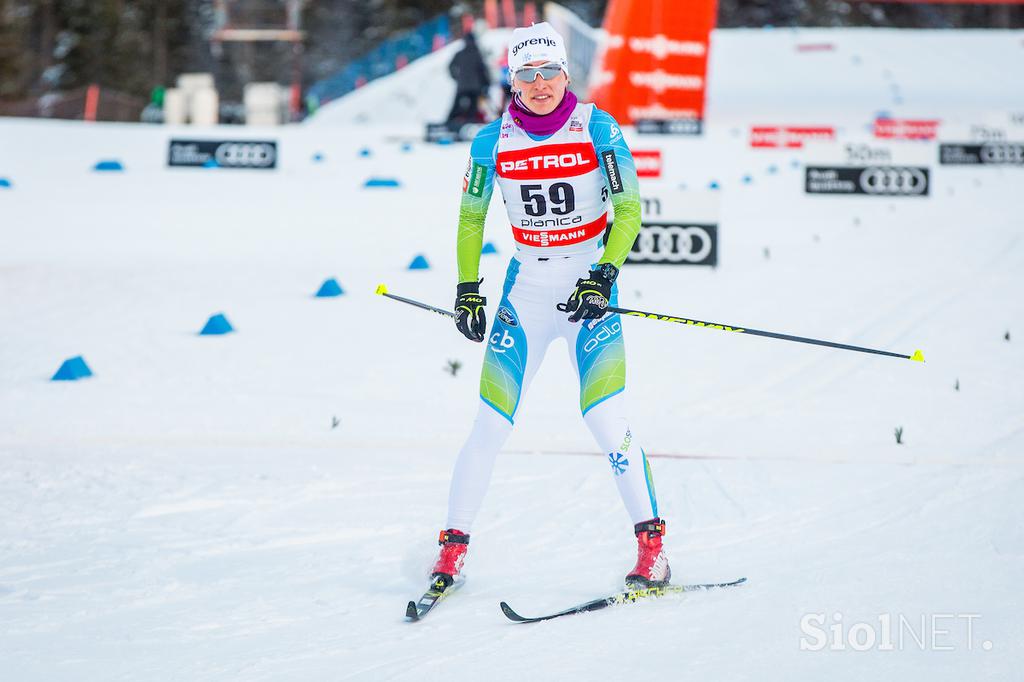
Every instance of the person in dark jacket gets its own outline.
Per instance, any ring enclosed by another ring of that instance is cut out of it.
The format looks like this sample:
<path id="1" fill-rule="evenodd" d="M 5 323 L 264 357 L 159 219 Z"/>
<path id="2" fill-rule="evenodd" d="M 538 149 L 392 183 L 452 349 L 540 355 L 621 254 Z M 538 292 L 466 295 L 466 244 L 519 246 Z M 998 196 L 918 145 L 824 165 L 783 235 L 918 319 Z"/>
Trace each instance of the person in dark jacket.
<path id="1" fill-rule="evenodd" d="M 479 104 L 480 98 L 485 95 L 490 85 L 490 75 L 473 33 L 468 33 L 464 38 L 464 47 L 454 57 L 449 66 L 449 72 L 456 83 L 456 93 L 452 108 L 448 116 L 448 122 L 461 124 L 469 122 L 482 122 Z"/>

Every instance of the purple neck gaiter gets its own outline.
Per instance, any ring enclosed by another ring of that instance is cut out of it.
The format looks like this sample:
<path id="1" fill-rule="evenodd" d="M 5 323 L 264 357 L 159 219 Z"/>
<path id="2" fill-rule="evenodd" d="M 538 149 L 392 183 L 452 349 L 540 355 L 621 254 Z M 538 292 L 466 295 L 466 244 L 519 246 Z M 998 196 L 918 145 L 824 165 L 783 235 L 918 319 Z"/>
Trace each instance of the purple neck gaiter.
<path id="1" fill-rule="evenodd" d="M 576 106 L 578 100 L 573 92 L 566 90 L 562 100 L 559 104 L 551 113 L 544 115 L 539 115 L 529 110 L 516 94 L 514 96 L 508 110 L 514 122 L 526 132 L 534 135 L 545 136 L 553 134 L 563 126 Z"/>

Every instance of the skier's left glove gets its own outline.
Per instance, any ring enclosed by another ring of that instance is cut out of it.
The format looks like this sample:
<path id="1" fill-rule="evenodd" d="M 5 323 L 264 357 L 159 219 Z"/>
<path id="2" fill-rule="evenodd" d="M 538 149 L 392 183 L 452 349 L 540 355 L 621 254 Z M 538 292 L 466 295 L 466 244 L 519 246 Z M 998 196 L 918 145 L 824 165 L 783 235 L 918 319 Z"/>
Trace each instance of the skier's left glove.
<path id="1" fill-rule="evenodd" d="M 609 304 L 613 284 L 618 274 L 618 269 L 610 263 L 604 263 L 591 270 L 586 278 L 579 279 L 576 284 L 576 288 L 570 296 L 566 304 L 566 312 L 574 313 L 569 317 L 569 322 L 577 322 L 583 319 L 598 319 L 604 315 Z"/>

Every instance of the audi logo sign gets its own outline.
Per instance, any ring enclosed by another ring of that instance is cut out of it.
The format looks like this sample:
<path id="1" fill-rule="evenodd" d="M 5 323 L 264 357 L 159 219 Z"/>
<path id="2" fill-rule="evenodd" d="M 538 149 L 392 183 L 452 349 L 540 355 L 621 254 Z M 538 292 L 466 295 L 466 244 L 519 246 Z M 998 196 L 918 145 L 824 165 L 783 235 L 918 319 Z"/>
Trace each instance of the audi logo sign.
<path id="1" fill-rule="evenodd" d="M 941 144 L 939 157 L 941 165 L 1024 165 L 1024 144 L 1018 143 L 992 142 L 981 144 Z"/>
<path id="2" fill-rule="evenodd" d="M 907 195 L 927 195 L 928 191 L 927 168 L 899 167 L 870 167 L 862 170 L 860 174 L 859 183 L 861 188 L 866 194 Z"/>
<path id="3" fill-rule="evenodd" d="M 912 196 L 923 197 L 929 195 L 930 185 L 929 169 L 924 167 L 882 166 L 854 167 L 820 167 L 808 166 L 805 172 L 805 191 L 809 194 L 842 194 L 888 196 Z"/>
<path id="4" fill-rule="evenodd" d="M 638 264 L 705 265 L 717 265 L 718 252 L 717 237 L 717 224 L 644 223 L 630 253 L 627 257 L 627 262 Z"/>
<path id="5" fill-rule="evenodd" d="M 696 136 L 702 135 L 702 121 L 698 119 L 674 119 L 668 120 L 636 118 L 635 125 L 637 133 L 642 134 L 683 135 Z"/>
<path id="6" fill-rule="evenodd" d="M 223 143 L 216 148 L 215 159 L 219 165 L 230 167 L 247 167 L 262 168 L 273 167 L 276 162 L 276 145 L 264 143 Z"/>
<path id="7" fill-rule="evenodd" d="M 472 141 L 483 125 L 474 123 L 460 124 L 453 122 L 451 123 L 430 123 L 426 124 L 424 141 L 431 143 L 437 143 L 446 140 L 450 142 L 457 141 Z"/>
<path id="8" fill-rule="evenodd" d="M 168 165 L 172 167 L 221 167 L 225 168 L 270 170 L 276 168 L 278 152 L 276 141 L 228 141 L 206 140 L 184 140 L 172 139 L 170 143 Z"/>

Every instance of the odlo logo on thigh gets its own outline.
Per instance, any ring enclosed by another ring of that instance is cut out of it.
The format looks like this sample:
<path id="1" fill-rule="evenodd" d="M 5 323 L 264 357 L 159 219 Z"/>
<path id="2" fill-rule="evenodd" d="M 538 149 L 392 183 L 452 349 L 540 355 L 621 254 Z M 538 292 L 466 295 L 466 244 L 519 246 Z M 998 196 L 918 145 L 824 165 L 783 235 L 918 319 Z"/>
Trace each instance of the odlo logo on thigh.
<path id="1" fill-rule="evenodd" d="M 624 473 L 628 467 L 629 461 L 622 453 L 616 452 L 608 454 L 609 461 L 613 471 L 614 475 L 618 476 Z"/>
<path id="2" fill-rule="evenodd" d="M 590 337 L 584 344 L 583 349 L 585 353 L 590 353 L 602 343 L 613 337 L 621 331 L 621 327 L 620 322 L 617 321 L 607 324 Z M 595 323 L 599 323 L 603 320 L 594 320 Z"/>

